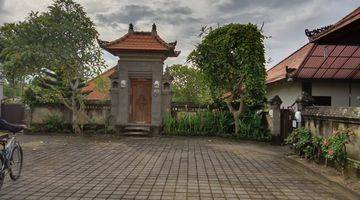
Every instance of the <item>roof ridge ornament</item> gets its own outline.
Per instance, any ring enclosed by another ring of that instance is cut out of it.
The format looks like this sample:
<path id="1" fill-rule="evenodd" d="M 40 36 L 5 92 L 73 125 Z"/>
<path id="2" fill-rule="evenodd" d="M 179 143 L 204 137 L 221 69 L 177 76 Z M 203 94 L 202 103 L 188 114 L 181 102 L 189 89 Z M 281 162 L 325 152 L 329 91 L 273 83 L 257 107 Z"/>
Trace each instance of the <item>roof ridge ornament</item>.
<path id="1" fill-rule="evenodd" d="M 310 38 L 319 34 L 331 28 L 334 25 L 330 25 L 326 26 L 319 28 L 311 30 L 307 29 L 305 29 L 305 35 L 309 38 Z"/>
<path id="2" fill-rule="evenodd" d="M 151 33 L 154 35 L 158 34 L 157 33 L 157 28 L 155 23 L 153 23 Z"/>
<path id="3" fill-rule="evenodd" d="M 132 34 L 133 32 L 134 34 L 134 27 L 132 23 L 130 23 L 129 26 L 128 33 Z"/>

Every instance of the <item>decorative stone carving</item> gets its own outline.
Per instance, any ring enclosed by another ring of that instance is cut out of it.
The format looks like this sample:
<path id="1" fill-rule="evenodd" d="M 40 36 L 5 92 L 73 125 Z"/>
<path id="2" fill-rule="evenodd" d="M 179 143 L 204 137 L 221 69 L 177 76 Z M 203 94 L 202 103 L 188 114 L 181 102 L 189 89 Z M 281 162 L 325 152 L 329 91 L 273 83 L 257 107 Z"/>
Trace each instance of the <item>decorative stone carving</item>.
<path id="1" fill-rule="evenodd" d="M 327 26 L 326 26 L 316 29 L 311 30 L 307 29 L 305 29 L 305 35 L 308 37 L 312 37 L 331 28 L 333 25 L 329 25 Z"/>
<path id="2" fill-rule="evenodd" d="M 275 96 L 269 101 L 270 105 L 276 105 L 280 106 L 282 103 L 282 102 L 281 98 L 277 95 Z"/>
<path id="3" fill-rule="evenodd" d="M 117 81 L 113 81 L 112 84 L 112 88 L 118 88 L 118 82 Z"/>
<path id="4" fill-rule="evenodd" d="M 313 100 L 312 96 L 305 92 L 304 93 L 303 91 L 301 96 L 297 98 L 296 102 L 298 105 L 299 110 L 301 110 L 303 106 L 312 106 L 314 103 L 314 98 Z"/>

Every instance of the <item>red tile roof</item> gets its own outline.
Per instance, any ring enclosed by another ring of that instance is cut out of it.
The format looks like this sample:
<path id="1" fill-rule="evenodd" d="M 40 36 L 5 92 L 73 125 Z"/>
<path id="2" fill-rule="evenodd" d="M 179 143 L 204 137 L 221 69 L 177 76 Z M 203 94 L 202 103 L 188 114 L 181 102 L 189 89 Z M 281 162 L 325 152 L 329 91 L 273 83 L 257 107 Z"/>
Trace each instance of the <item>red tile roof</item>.
<path id="1" fill-rule="evenodd" d="M 109 43 L 106 47 L 107 49 L 116 50 L 152 50 L 167 51 L 171 49 L 172 47 L 166 43 L 159 37 L 156 35 L 152 35 L 151 33 L 141 32 L 136 32 L 132 34 L 127 34 L 123 37 L 118 40 Z"/>
<path id="2" fill-rule="evenodd" d="M 319 42 L 318 40 L 325 38 L 331 33 L 339 30 L 347 25 L 352 24 L 352 25 L 346 27 L 356 35 L 359 27 L 353 26 L 355 24 L 360 22 L 360 7 L 359 7 L 328 29 L 309 37 L 311 42 L 305 45 L 285 59 L 267 71 L 267 78 L 266 83 L 268 84 L 285 79 L 289 76 L 296 78 L 307 79 L 344 79 L 349 80 L 360 79 L 360 46 L 359 41 L 353 40 L 348 40 L 348 43 L 344 44 L 343 40 L 345 36 L 337 37 L 330 39 L 331 43 L 327 44 L 325 41 Z M 286 70 L 287 68 L 292 70 Z"/>
<path id="3" fill-rule="evenodd" d="M 100 76 L 109 78 L 111 76 L 116 72 L 116 67 L 114 67 L 106 71 L 97 77 L 92 79 L 89 81 L 87 86 L 83 88 L 83 92 L 89 94 L 86 96 L 86 100 L 93 101 L 98 101 L 109 100 L 109 91 L 104 92 L 96 89 L 95 80 Z"/>
<path id="4" fill-rule="evenodd" d="M 145 51 L 164 52 L 170 57 L 177 57 L 180 53 L 180 51 L 175 51 L 175 49 L 177 42 L 168 43 L 161 39 L 157 33 L 156 29 L 150 32 L 139 32 L 131 30 L 122 37 L 116 40 L 110 42 L 104 41 L 99 40 L 100 46 L 111 53 L 115 54 L 119 52 L 140 51 Z"/>
<path id="5" fill-rule="evenodd" d="M 308 43 L 297 51 L 267 71 L 267 78 L 266 83 L 269 84 L 287 78 L 286 66 L 290 69 L 294 69 L 294 72 L 290 75 L 295 78 L 308 79 L 345 79 L 349 80 L 360 79 L 359 72 L 360 74 L 360 45 L 327 45 L 311 43 Z"/>
<path id="6" fill-rule="evenodd" d="M 300 68 L 296 71 L 295 76 L 297 78 L 325 79 L 356 79 L 355 76 L 358 71 L 360 71 L 360 45 L 315 45 L 312 50 L 307 56 Z"/>
<path id="7" fill-rule="evenodd" d="M 286 71 L 286 67 L 290 68 L 291 69 L 298 69 L 305 58 L 311 50 L 314 44 L 312 43 L 308 43 L 289 56 L 273 67 L 267 71 L 267 77 L 266 82 L 267 84 L 275 82 L 286 78 L 287 73 Z"/>

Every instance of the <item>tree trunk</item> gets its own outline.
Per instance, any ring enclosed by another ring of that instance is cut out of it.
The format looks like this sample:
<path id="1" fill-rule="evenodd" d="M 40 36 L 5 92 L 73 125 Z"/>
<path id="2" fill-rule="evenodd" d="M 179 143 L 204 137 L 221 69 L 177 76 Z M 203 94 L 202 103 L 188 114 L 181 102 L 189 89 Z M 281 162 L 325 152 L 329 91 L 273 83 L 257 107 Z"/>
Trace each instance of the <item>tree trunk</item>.
<path id="1" fill-rule="evenodd" d="M 235 129 L 235 134 L 234 132 L 235 136 L 239 131 L 239 119 L 242 113 L 243 109 L 243 103 L 244 102 L 240 101 L 239 109 L 238 110 L 234 109 L 234 108 L 231 103 L 231 101 L 227 101 L 226 103 L 229 110 L 233 117 L 234 121 Z"/>
<path id="2" fill-rule="evenodd" d="M 76 134 L 82 134 L 82 131 L 79 124 L 79 117 L 78 113 L 79 113 L 77 106 L 76 99 L 75 100 L 76 96 L 75 98 L 76 92 L 74 91 L 73 90 L 71 98 L 72 116 L 72 126 L 73 130 L 75 133 Z"/>
<path id="3" fill-rule="evenodd" d="M 239 132 L 239 121 L 240 115 L 235 114 L 237 113 L 232 113 L 234 120 L 235 130 L 235 134 L 238 134 Z"/>

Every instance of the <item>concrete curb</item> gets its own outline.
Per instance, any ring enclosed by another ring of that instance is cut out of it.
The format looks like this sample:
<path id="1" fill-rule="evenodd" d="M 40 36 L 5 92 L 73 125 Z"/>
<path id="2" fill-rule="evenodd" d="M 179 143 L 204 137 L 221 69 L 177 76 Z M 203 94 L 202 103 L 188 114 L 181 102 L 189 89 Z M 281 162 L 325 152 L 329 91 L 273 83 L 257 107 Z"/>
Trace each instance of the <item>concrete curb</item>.
<path id="1" fill-rule="evenodd" d="M 327 177 L 321 173 L 305 165 L 297 160 L 297 159 L 289 157 L 290 156 L 285 156 L 285 159 L 292 164 L 296 165 L 298 167 L 304 168 L 308 174 L 308 175 L 315 176 L 321 180 L 322 181 L 329 185 L 335 186 L 338 190 L 345 191 L 348 193 L 345 195 L 351 199 L 360 199 L 360 190 L 359 192 L 352 189 L 343 184 L 332 180 Z"/>

